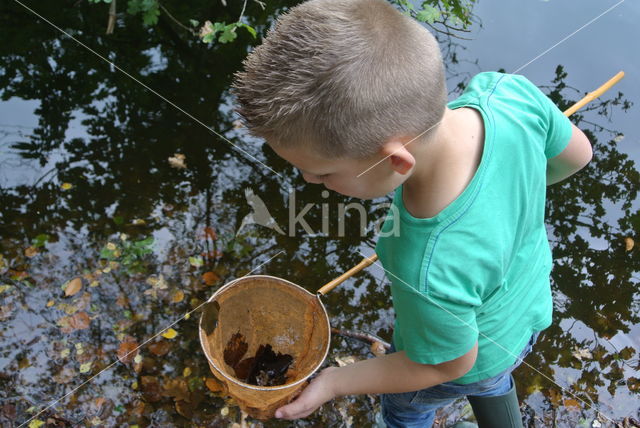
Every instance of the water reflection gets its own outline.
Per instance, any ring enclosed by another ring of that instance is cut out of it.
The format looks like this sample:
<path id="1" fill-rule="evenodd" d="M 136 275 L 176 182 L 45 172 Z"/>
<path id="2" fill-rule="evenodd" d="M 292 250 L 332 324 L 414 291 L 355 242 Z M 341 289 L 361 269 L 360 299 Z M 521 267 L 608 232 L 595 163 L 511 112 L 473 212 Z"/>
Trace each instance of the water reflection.
<path id="1" fill-rule="evenodd" d="M 127 77 L 117 73 L 71 41 L 44 27 L 16 5 L 8 4 L 12 21 L 3 25 L 1 89 L 4 99 L 38 100 L 35 129 L 2 128 L 2 175 L 13 179 L 0 187 L 0 268 L 2 339 L 0 349 L 1 421 L 23 423 L 43 405 L 64 396 L 119 357 L 123 360 L 56 404 L 38 419 L 64 424 L 223 426 L 240 418 L 234 406 L 219 396 L 199 347 L 196 314 L 174 326 L 178 336 L 156 337 L 143 347 L 138 358 L 121 358 L 129 343 L 141 344 L 204 301 L 219 285 L 248 272 L 284 251 L 257 271 L 286 278 L 313 291 L 358 262 L 375 243 L 374 222 L 384 214 L 388 198 L 363 204 L 368 222 L 364 237 L 360 233 L 360 215 L 351 210 L 345 218 L 346 237 L 338 236 L 338 204 L 353 201 L 336 194 L 323 195 L 319 186 L 306 185 L 294 170 L 267 148 L 255 144 L 235 125 L 227 93 L 230 79 L 253 40 L 240 38 L 233 46 L 208 47 L 181 37 L 167 21 L 150 32 L 134 21 L 118 28 L 113 37 L 94 36 L 104 17 L 86 3 L 63 9 L 53 4 L 38 4 L 38 10 L 53 21 L 76 29 L 86 43 L 99 48 L 108 58 L 199 118 L 283 176 L 277 177 Z M 556 304 L 554 322 L 527 361 L 537 372 L 523 367 L 516 376 L 533 425 L 551 426 L 553 420 L 568 427 L 597 415 L 579 400 L 598 404 L 603 414 L 618 419 L 637 413 L 639 304 L 637 249 L 627 249 L 640 224 L 637 196 L 639 176 L 636 164 L 617 148 L 620 137 L 607 118 L 625 113 L 631 103 L 621 94 L 612 93 L 590 106 L 591 115 L 577 114 L 571 119 L 588 133 L 594 145 L 594 160 L 581 174 L 549 189 L 548 222 L 556 262 L 552 280 Z M 334 326 L 365 331 L 389 340 L 393 321 L 386 282 L 374 267 L 331 292 L 324 300 Z M 328 205 L 328 233 L 310 237 L 298 229 L 295 236 L 253 224 L 236 233 L 250 209 L 244 189 L 250 189 L 264 201 L 277 224 L 288 225 L 290 188 L 295 189 L 298 203 L 313 205 L 304 218 L 315 232 L 324 229 L 322 205 Z M 300 425 L 336 426 L 349 418 L 354 426 L 370 426 L 378 407 L 375 397 L 340 398 Z M 570 76 L 559 66 L 546 91 L 564 109 L 591 88 L 569 88 Z M 334 336 L 329 363 L 337 356 L 370 357 L 368 344 Z M 459 41 L 443 38 L 452 91 L 460 90 L 470 76 L 456 73 Z M 291 3 L 270 1 L 266 12 L 250 11 L 256 26 L 267 27 L 275 11 Z M 62 287 L 73 278 L 81 278 L 82 289 L 67 298 Z M 177 153 L 185 154 L 186 169 L 173 168 L 167 159 Z M 153 253 L 145 254 L 143 241 L 153 236 Z M 460 412 L 448 410 L 442 420 L 455 420 Z M 265 426 L 289 426 L 286 422 L 270 421 Z M 544 375 L 568 390 L 563 392 Z"/>

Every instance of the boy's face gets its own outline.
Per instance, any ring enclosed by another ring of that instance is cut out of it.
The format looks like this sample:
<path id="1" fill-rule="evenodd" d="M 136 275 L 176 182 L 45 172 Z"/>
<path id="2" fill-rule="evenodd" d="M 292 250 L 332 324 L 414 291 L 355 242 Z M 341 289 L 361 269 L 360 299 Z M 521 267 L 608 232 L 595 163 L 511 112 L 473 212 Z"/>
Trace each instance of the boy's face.
<path id="1" fill-rule="evenodd" d="M 322 184 L 328 189 L 344 195 L 364 199 L 371 199 L 383 196 L 389 193 L 404 182 L 410 174 L 400 174 L 393 168 L 391 157 L 385 155 L 383 151 L 369 158 L 363 159 L 328 159 L 315 154 L 308 149 L 302 148 L 284 148 L 271 146 L 274 151 L 282 158 L 300 170 L 304 179 L 309 183 Z"/>

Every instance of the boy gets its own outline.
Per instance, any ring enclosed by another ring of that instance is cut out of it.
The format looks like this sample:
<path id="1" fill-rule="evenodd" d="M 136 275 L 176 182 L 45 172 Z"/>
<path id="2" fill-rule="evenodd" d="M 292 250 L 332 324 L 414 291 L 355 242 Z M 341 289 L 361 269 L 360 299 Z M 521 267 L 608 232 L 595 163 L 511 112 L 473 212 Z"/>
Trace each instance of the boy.
<path id="1" fill-rule="evenodd" d="M 310 0 L 282 16 L 262 44 L 249 55 L 234 84 L 240 112 L 252 134 L 262 137 L 276 153 L 299 169 L 305 180 L 349 196 L 367 199 L 383 196 L 395 189 L 394 203 L 400 218 L 389 215 L 381 230 L 389 230 L 396 221 L 400 233 L 379 239 L 376 250 L 389 278 L 396 316 L 393 353 L 340 368 L 331 367 L 322 371 L 295 401 L 279 409 L 275 416 L 288 419 L 303 418 L 337 395 L 381 393 L 384 419 L 389 427 L 429 427 L 433 422 L 436 409 L 467 395 L 481 426 L 505 427 L 521 425 L 517 399 L 510 373 L 529 351 L 539 331 L 550 325 L 552 305 L 549 283 L 551 256 L 544 225 L 545 186 L 562 180 L 582 168 L 592 158 L 589 140 L 532 84 L 523 77 L 496 73 L 482 73 L 472 79 L 463 95 L 447 105 L 444 69 L 437 43 L 428 31 L 383 0 Z"/>

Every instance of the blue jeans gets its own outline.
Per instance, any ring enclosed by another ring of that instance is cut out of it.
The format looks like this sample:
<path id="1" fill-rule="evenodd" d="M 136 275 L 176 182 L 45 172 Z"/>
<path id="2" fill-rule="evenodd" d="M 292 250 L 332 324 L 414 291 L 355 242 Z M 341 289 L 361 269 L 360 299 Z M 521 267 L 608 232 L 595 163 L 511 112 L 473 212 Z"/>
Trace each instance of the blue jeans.
<path id="1" fill-rule="evenodd" d="M 388 428 L 422 428 L 431 427 L 435 419 L 436 411 L 441 408 L 464 396 L 496 396 L 506 394 L 513 386 L 511 373 L 530 352 L 539 334 L 535 332 L 514 364 L 502 372 L 493 377 L 469 384 L 459 384 L 448 382 L 418 391 L 403 393 L 381 395 L 382 416 Z"/>

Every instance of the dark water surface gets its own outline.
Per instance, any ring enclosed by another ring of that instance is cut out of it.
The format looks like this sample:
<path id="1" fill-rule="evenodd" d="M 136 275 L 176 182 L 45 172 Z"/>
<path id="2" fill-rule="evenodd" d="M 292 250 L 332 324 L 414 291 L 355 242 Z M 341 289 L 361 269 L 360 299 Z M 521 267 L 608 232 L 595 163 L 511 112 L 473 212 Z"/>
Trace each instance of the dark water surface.
<path id="1" fill-rule="evenodd" d="M 217 393 L 198 341 L 197 313 L 172 325 L 228 281 L 253 271 L 285 278 L 313 291 L 357 263 L 375 245 L 375 226 L 385 212 L 389 198 L 362 203 L 364 217 L 353 207 L 341 215 L 340 207 L 356 201 L 303 182 L 299 174 L 237 126 L 228 89 L 232 75 L 255 41 L 244 31 L 232 44 L 206 46 L 162 14 L 158 26 L 144 29 L 138 18 L 121 14 L 113 36 L 104 36 L 108 6 L 77 1 L 25 3 L 175 104 L 171 105 L 11 0 L 0 1 L 0 405 L 1 426 L 18 426 L 52 403 L 37 419 L 59 426 L 227 426 L 240 420 L 240 412 Z M 627 0 L 520 71 L 543 89 L 563 109 L 622 69 L 628 76 L 602 98 L 572 117 L 594 144 L 594 159 L 587 168 L 564 183 L 549 188 L 548 229 L 554 252 L 553 290 L 555 299 L 554 321 L 515 376 L 529 426 L 611 426 L 627 417 L 639 418 L 640 379 L 639 248 L 628 249 L 638 238 L 640 215 L 638 199 L 640 149 L 637 104 L 640 100 L 639 67 L 637 55 L 639 4 Z M 464 40 L 438 34 L 446 57 L 452 99 L 476 72 L 491 70 L 514 71 L 612 6 L 617 2 L 576 1 L 480 2 L 474 10 L 477 21 Z M 328 294 L 324 300 L 334 327 L 368 332 L 389 340 L 393 320 L 387 283 L 379 268 L 373 266 Z M 379 406 L 376 397 L 339 398 L 296 426 L 375 426 Z M 192 1 L 165 5 L 178 20 L 235 21 L 242 5 Z M 246 13 L 247 21 L 263 32 L 277 13 L 297 2 L 267 1 L 265 11 L 250 1 Z M 349 356 L 370 358 L 369 345 L 337 335 L 334 339 L 327 363 Z M 467 416 L 464 402 L 441 413 L 442 426 Z M 300 213 L 310 203 L 304 222 L 290 228 L 291 210 Z M 261 200 L 276 221 L 267 225 L 259 214 Z M 182 153 L 187 168 L 174 168 L 168 159 Z M 289 422 L 270 421 L 263 426 L 292 426 Z M 126 354 L 144 343 L 137 353 Z"/>

